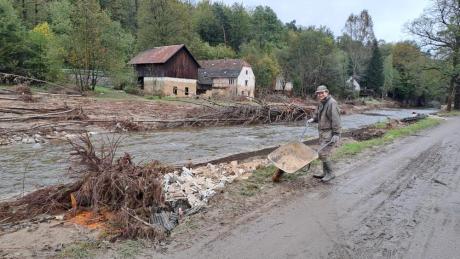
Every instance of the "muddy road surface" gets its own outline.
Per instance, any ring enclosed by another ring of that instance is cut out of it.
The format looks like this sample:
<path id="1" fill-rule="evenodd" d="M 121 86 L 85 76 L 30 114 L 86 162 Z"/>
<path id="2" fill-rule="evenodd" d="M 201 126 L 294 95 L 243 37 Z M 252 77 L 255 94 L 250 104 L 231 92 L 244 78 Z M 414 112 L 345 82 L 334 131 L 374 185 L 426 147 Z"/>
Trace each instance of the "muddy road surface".
<path id="1" fill-rule="evenodd" d="M 338 177 L 329 184 L 316 184 L 288 200 L 282 200 L 270 208 L 253 212 L 246 222 L 241 220 L 224 230 L 204 234 L 202 239 L 183 250 L 170 249 L 163 257 L 168 258 L 459 258 L 460 249 L 460 117 L 449 119 L 438 127 L 398 141 L 390 145 L 367 152 L 352 160 L 341 162 L 335 165 Z M 308 181 L 317 181 L 311 177 Z"/>

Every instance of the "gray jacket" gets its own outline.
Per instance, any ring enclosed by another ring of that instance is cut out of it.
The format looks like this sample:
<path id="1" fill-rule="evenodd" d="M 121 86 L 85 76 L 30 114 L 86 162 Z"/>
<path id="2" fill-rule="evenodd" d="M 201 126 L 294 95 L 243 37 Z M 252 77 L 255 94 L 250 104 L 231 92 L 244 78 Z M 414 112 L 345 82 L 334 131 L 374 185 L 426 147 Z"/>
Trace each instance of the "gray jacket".
<path id="1" fill-rule="evenodd" d="M 321 133 L 321 131 L 332 131 L 332 135 L 340 135 L 341 131 L 341 122 L 339 109 L 336 100 L 330 96 L 327 96 L 325 100 L 321 101 L 318 107 L 313 116 L 314 122 L 318 122 L 318 129 Z"/>

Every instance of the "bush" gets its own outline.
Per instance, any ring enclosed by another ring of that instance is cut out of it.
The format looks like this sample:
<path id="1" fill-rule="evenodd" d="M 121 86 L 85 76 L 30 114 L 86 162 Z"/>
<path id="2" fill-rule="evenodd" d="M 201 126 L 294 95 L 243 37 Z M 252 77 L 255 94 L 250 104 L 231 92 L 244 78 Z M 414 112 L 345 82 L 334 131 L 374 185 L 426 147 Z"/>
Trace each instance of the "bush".
<path id="1" fill-rule="evenodd" d="M 133 86 L 129 86 L 124 89 L 124 91 L 128 94 L 136 95 L 141 96 L 145 95 L 144 94 L 143 92 L 140 88 Z"/>

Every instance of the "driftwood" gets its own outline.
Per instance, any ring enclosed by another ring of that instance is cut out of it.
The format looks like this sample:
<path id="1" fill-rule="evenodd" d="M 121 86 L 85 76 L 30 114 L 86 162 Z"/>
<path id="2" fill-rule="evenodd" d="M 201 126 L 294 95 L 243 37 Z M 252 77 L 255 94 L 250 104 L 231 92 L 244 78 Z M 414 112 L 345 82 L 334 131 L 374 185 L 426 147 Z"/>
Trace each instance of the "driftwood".
<path id="1" fill-rule="evenodd" d="M 41 119 L 50 119 L 63 118 L 65 114 L 66 115 L 70 118 L 78 118 L 82 119 L 86 118 L 81 108 L 75 108 L 73 109 L 64 111 L 45 114 L 40 115 L 36 115 L 25 117 L 14 117 L 0 118 L 0 121 L 23 121 Z"/>

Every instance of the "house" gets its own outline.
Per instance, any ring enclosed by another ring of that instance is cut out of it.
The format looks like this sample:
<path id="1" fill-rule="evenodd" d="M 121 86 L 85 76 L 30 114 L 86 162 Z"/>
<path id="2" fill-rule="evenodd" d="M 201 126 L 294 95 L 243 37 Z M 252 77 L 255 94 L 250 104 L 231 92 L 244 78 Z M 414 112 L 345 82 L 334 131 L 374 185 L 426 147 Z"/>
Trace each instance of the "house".
<path id="1" fill-rule="evenodd" d="M 292 82 L 288 81 L 282 76 L 278 76 L 276 79 L 274 91 L 275 89 L 275 92 L 292 92 L 293 88 L 293 86 Z"/>
<path id="2" fill-rule="evenodd" d="M 140 53 L 130 60 L 128 64 L 133 65 L 137 73 L 138 81 L 138 85 L 143 89 L 145 93 L 154 95 L 173 96 L 184 97 L 196 95 L 198 72 L 200 66 L 185 45 L 176 45 L 157 47 Z"/>
<path id="3" fill-rule="evenodd" d="M 198 93 L 205 93 L 210 96 L 209 91 L 214 96 L 218 95 L 221 96 L 241 96 L 254 97 L 255 85 L 255 77 L 251 66 L 243 60 L 239 59 L 223 59 L 219 60 L 209 60 L 199 61 L 201 67 L 198 71 Z"/>
<path id="4" fill-rule="evenodd" d="M 359 93 L 361 89 L 360 84 L 358 82 L 355 78 L 356 77 L 351 76 L 350 77 L 346 82 L 346 86 L 353 91 L 357 92 Z"/>

